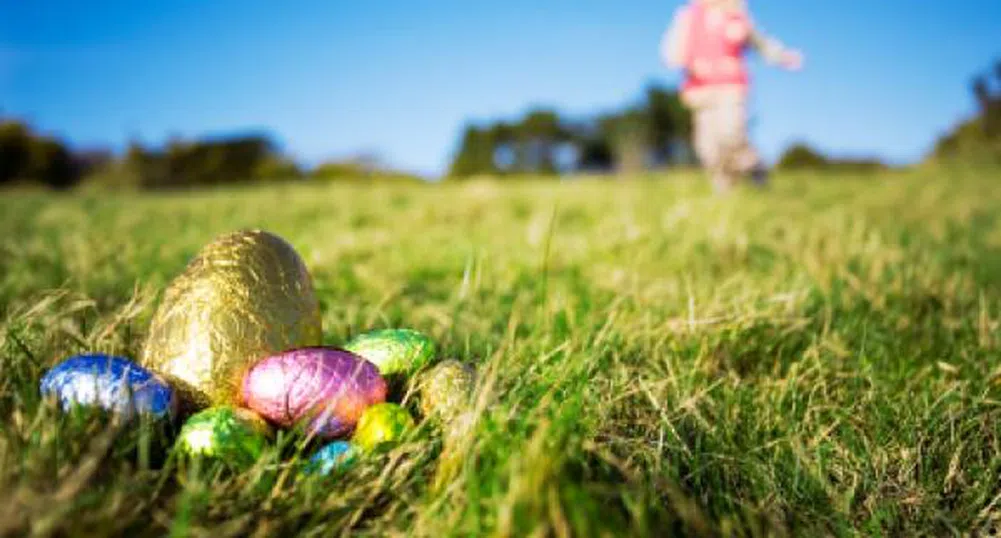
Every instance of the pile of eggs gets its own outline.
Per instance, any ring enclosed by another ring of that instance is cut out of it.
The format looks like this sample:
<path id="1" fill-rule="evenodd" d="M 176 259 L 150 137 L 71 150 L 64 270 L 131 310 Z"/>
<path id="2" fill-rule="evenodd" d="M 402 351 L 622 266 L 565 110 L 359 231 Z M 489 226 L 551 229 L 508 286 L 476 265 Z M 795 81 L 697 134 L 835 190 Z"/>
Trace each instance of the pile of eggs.
<path id="1" fill-rule="evenodd" d="M 388 329 L 361 334 L 340 348 L 323 347 L 320 310 L 309 273 L 296 251 L 282 239 L 264 231 L 243 231 L 224 236 L 204 247 L 182 273 L 169 285 L 155 314 L 138 363 L 122 357 L 94 354 L 73 356 L 52 368 L 41 380 L 42 395 L 58 401 L 64 409 L 80 406 L 100 408 L 127 419 L 140 415 L 171 420 L 186 417 L 174 445 L 181 456 L 216 459 L 241 469 L 259 461 L 273 437 L 274 428 L 295 429 L 327 443 L 312 455 L 310 469 L 325 474 L 347 467 L 360 456 L 391 448 L 416 427 L 408 409 L 394 402 L 387 379 L 402 381 L 417 391 L 422 416 L 452 421 L 468 406 L 476 375 L 472 367 L 453 360 L 436 363 L 436 344 L 422 333 L 407 329 Z"/>

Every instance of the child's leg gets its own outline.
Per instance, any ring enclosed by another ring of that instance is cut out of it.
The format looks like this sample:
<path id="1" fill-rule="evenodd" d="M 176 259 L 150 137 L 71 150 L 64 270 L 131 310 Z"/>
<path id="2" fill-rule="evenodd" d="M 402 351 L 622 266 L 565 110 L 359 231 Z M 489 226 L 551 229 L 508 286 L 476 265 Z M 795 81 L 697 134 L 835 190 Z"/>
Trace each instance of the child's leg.
<path id="1" fill-rule="evenodd" d="M 737 177 L 723 168 L 721 168 L 711 172 L 711 179 L 715 193 L 724 194 L 729 192 L 733 189 L 737 182 Z"/>
<path id="2" fill-rule="evenodd" d="M 719 126 L 724 165 L 730 174 L 744 176 L 754 173 L 762 167 L 761 159 L 751 143 L 747 128 L 747 116 L 746 99 L 741 95 L 734 94 L 726 97 L 720 104 L 719 117 Z"/>
<path id="3" fill-rule="evenodd" d="M 693 110 L 694 128 L 694 144 L 696 152 L 703 167 L 708 174 L 715 190 L 720 193 L 729 191 L 735 183 L 735 178 L 727 169 L 725 159 L 723 141 L 721 137 L 721 109 L 717 103 L 713 102 L 703 104 Z"/>

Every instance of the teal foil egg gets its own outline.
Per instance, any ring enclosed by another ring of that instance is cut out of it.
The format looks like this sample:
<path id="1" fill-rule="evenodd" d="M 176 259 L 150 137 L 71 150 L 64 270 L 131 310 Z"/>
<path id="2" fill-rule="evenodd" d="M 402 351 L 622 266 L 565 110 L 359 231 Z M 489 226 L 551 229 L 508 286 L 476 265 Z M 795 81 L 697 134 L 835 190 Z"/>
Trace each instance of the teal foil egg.
<path id="1" fill-rule="evenodd" d="M 363 334 L 348 342 L 345 349 L 373 363 L 382 375 L 387 376 L 400 374 L 409 375 L 419 370 L 432 361 L 436 353 L 436 345 L 429 337 L 415 330 L 407 329 L 384 329 Z"/>
<path id="2" fill-rule="evenodd" d="M 307 467 L 307 472 L 311 474 L 329 475 L 349 469 L 357 460 L 359 451 L 355 446 L 346 441 L 335 441 L 323 447 L 312 456 Z"/>

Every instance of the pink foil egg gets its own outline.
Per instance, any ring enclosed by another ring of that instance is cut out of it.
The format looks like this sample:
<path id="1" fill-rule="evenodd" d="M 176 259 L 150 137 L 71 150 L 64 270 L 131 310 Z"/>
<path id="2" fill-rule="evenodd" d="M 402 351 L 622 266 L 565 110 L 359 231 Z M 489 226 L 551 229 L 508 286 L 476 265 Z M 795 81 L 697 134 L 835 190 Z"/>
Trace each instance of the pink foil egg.
<path id="1" fill-rule="evenodd" d="M 385 401 L 388 386 L 373 364 L 358 356 L 340 349 L 315 347 L 288 351 L 264 359 L 254 365 L 245 375 L 242 386 L 243 403 L 276 425 L 288 427 L 307 420 L 309 432 L 324 438 L 338 437 L 350 433 L 364 411 L 370 406 Z"/>

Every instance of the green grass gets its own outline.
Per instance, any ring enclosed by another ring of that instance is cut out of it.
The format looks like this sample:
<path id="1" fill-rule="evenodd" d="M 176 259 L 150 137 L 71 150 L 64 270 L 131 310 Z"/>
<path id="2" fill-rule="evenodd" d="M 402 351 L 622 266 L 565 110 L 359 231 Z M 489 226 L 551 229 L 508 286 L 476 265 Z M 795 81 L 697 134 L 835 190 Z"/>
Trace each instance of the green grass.
<path id="1" fill-rule="evenodd" d="M 70 196 L 28 192 L 0 194 L 0 535 L 277 536 L 387 535 L 404 536 L 960 536 L 1001 515 L 1001 203 L 998 170 L 936 169 L 862 177 L 781 177 L 771 192 L 742 191 L 726 199 L 713 198 L 701 179 L 462 184 L 442 186 L 289 185 L 164 195 Z M 136 356 L 161 291 L 203 244 L 216 236 L 246 226 L 275 231 L 297 247 L 311 270 L 322 302 L 325 342 L 336 345 L 362 330 L 392 326 L 415 327 L 435 337 L 446 356 L 475 363 L 481 373 L 474 426 L 456 449 L 442 453 L 442 435 L 429 424 L 393 453 L 368 460 L 344 477 L 327 479 L 303 476 L 295 449 L 280 446 L 246 474 L 180 473 L 168 450 L 171 432 L 138 425 L 115 429 L 103 416 L 61 413 L 39 400 L 37 381 L 49 365 L 76 352 L 101 351 Z"/>

